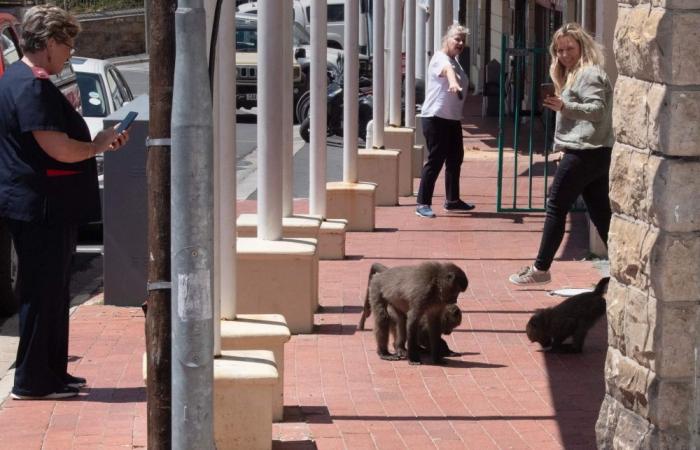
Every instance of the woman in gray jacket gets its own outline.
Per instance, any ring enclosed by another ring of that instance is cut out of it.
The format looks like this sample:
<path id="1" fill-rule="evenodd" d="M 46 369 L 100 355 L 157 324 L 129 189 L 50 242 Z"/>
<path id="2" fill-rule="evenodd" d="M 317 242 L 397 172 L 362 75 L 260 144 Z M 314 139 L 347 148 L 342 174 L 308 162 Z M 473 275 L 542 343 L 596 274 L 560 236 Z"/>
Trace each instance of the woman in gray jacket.
<path id="1" fill-rule="evenodd" d="M 544 99 L 544 106 L 556 112 L 555 147 L 564 154 L 556 171 L 547 202 L 545 222 L 538 255 L 533 265 L 522 268 L 519 272 L 510 276 L 509 280 L 516 285 L 534 285 L 545 284 L 551 282 L 550 267 L 564 234 L 567 215 L 578 196 L 582 195 L 591 219 L 606 246 L 611 216 L 609 193 L 609 171 L 612 147 L 614 140 L 612 129 L 612 86 L 602 67 L 604 62 L 601 48 L 585 30 L 575 23 L 568 23 L 555 32 L 550 47 L 551 62 L 550 73 L 557 94 Z"/>

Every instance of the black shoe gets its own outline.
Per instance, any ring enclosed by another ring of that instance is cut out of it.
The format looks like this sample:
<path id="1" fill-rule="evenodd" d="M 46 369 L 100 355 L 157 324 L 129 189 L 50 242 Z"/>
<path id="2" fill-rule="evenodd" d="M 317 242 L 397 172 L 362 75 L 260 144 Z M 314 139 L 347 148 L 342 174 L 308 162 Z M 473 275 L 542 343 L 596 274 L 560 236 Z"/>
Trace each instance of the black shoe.
<path id="1" fill-rule="evenodd" d="M 86 386 L 87 382 L 86 378 L 80 377 L 75 376 L 68 374 L 64 377 L 64 383 L 65 381 L 66 385 L 74 388 L 81 388 Z"/>
<path id="2" fill-rule="evenodd" d="M 11 397 L 16 400 L 42 400 L 61 399 L 73 397 L 77 396 L 79 393 L 79 389 L 66 385 L 53 392 L 48 394 L 42 395 L 27 395 L 23 394 L 11 393 Z"/>
<path id="3" fill-rule="evenodd" d="M 446 211 L 469 211 L 474 209 L 475 205 L 465 202 L 461 200 L 458 200 L 453 202 L 445 202 L 443 206 Z"/>

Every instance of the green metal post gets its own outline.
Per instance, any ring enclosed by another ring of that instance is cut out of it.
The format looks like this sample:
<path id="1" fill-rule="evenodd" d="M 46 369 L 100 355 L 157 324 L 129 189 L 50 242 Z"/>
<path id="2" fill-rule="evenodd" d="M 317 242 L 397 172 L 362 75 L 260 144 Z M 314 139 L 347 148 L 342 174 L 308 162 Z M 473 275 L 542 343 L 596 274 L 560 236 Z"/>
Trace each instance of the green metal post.
<path id="1" fill-rule="evenodd" d="M 504 132 L 504 101 L 505 79 L 505 65 L 506 53 L 507 35 L 503 34 L 501 41 L 501 64 L 499 80 L 499 126 L 498 137 L 499 159 L 498 169 L 497 190 L 497 211 L 502 212 L 502 192 L 503 170 Z"/>

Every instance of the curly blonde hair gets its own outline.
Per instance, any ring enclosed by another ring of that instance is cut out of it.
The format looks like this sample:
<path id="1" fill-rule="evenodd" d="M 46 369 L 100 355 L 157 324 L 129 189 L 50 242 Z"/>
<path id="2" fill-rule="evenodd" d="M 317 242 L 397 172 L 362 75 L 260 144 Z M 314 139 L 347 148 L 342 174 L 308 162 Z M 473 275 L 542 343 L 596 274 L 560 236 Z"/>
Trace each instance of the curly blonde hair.
<path id="1" fill-rule="evenodd" d="M 550 73 L 551 78 L 558 94 L 566 87 L 570 86 L 574 81 L 581 68 L 589 66 L 597 66 L 602 67 L 604 63 L 603 47 L 594 41 L 593 37 L 587 32 L 577 23 L 567 23 L 558 29 L 553 35 L 549 49 L 551 58 Z M 563 37 L 569 37 L 577 42 L 581 50 L 581 55 L 576 65 L 569 70 L 562 64 L 558 62 L 557 51 L 557 40 Z"/>
<path id="2" fill-rule="evenodd" d="M 80 25 L 77 19 L 64 10 L 56 6 L 49 4 L 33 6 L 25 13 L 22 25 L 20 44 L 21 49 L 27 53 L 33 53 L 43 50 L 47 45 L 48 40 L 52 38 L 60 43 L 67 43 L 69 39 L 73 39 L 77 36 L 81 29 Z"/>

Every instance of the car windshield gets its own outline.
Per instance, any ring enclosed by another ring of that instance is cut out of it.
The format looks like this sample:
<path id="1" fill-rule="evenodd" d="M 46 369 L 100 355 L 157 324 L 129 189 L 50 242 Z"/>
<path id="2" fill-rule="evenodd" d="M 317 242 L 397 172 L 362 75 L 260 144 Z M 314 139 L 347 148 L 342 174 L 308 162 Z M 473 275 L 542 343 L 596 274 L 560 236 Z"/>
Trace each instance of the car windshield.
<path id="1" fill-rule="evenodd" d="M 105 99 L 105 93 L 104 88 L 98 74 L 80 72 L 76 72 L 77 80 L 81 95 L 82 108 L 84 117 L 106 117 L 108 114 L 108 108 Z"/>
<path id="2" fill-rule="evenodd" d="M 249 19 L 238 19 L 236 25 L 236 50 L 242 52 L 257 52 L 257 21 Z M 307 31 L 299 24 L 295 22 L 293 28 L 293 46 L 296 47 L 303 45 L 310 45 L 310 37 Z"/>

